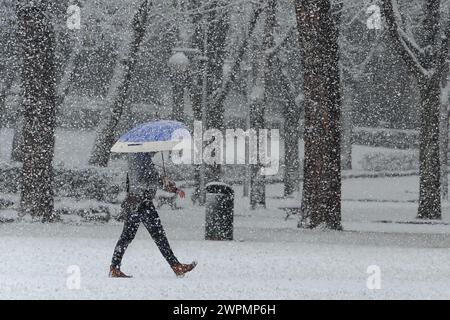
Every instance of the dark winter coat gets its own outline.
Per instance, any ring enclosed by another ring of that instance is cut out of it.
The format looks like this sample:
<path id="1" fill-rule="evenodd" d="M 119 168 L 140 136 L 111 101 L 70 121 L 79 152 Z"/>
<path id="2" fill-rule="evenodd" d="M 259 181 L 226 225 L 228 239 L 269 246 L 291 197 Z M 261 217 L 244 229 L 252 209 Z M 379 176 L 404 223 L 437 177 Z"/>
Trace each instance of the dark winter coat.
<path id="1" fill-rule="evenodd" d="M 129 154 L 128 161 L 129 194 L 141 197 L 147 200 L 153 200 L 155 196 L 157 189 L 163 187 L 163 181 L 152 160 L 154 153 L 132 153 L 134 154 Z"/>

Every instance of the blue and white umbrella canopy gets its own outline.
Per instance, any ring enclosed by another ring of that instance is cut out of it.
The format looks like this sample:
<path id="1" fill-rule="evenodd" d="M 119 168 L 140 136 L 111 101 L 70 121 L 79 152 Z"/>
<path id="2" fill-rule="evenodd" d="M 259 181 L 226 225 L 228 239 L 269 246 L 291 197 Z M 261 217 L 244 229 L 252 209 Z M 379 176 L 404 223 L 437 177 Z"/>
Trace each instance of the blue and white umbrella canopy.
<path id="1" fill-rule="evenodd" d="M 134 128 L 122 136 L 111 149 L 112 152 L 119 153 L 131 153 L 154 152 L 180 150 L 185 149 L 186 145 L 181 142 L 185 139 L 191 139 L 191 136 L 187 127 L 183 123 L 175 121 L 157 121 L 144 124 Z"/>

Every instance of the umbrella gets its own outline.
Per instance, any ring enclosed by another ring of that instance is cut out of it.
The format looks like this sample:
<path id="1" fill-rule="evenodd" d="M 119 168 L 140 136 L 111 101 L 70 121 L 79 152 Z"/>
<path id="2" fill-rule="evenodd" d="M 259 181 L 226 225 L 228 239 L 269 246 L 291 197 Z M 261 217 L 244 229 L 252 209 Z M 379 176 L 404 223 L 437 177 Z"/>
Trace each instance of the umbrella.
<path id="1" fill-rule="evenodd" d="M 112 148 L 110 152 L 119 153 L 140 153 L 168 151 L 182 150 L 186 148 L 186 144 L 181 143 L 185 139 L 191 139 L 191 136 L 187 127 L 183 123 L 175 121 L 155 121 L 140 125 L 134 128 L 120 137 L 120 138 Z M 163 159 L 163 166 L 164 164 L 164 157 Z"/>
<path id="2" fill-rule="evenodd" d="M 181 143 L 184 139 L 190 139 L 191 137 L 188 128 L 183 123 L 175 121 L 156 121 L 140 125 L 134 128 L 120 137 L 120 138 L 112 148 L 111 151 L 117 153 L 130 153 L 153 152 L 165 151 L 180 150 L 184 147 Z"/>

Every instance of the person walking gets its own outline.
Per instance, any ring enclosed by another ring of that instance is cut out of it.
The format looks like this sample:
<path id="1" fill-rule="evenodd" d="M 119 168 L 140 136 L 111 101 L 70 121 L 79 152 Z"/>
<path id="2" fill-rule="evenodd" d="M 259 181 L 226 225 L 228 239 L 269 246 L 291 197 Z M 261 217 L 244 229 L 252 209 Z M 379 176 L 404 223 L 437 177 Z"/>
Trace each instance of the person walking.
<path id="1" fill-rule="evenodd" d="M 122 233 L 115 247 L 110 268 L 109 276 L 113 278 L 131 278 L 120 270 L 123 256 L 127 248 L 133 240 L 142 222 L 155 242 L 161 253 L 172 269 L 177 277 L 181 277 L 194 269 L 197 264 L 195 261 L 189 264 L 183 264 L 178 261 L 171 248 L 167 238 L 159 216 L 154 206 L 153 201 L 158 188 L 163 188 L 166 192 L 176 193 L 182 198 L 186 197 L 184 191 L 176 187 L 175 183 L 171 182 L 167 177 L 159 175 L 152 160 L 155 153 L 134 153 L 129 155 L 128 161 L 127 188 L 127 197 L 122 205 L 123 212 L 125 220 Z"/>

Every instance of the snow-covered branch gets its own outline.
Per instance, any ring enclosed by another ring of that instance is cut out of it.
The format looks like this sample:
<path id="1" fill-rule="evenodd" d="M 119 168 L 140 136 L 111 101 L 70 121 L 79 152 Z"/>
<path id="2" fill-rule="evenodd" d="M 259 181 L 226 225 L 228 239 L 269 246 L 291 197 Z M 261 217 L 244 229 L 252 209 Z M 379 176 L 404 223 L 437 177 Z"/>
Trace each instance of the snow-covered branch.
<path id="1" fill-rule="evenodd" d="M 411 72 L 420 78 L 430 76 L 430 71 L 425 68 L 421 63 L 417 56 L 409 46 L 413 41 L 405 40 L 405 36 L 407 40 L 408 38 L 407 34 L 402 31 L 399 20 L 400 14 L 396 0 L 382 0 L 382 9 L 385 16 L 386 21 L 389 32 L 392 36 L 395 48 L 405 62 Z"/>
<path id="2" fill-rule="evenodd" d="M 261 15 L 264 10 L 264 7 L 260 7 L 255 10 L 251 20 L 249 29 L 248 33 L 243 42 L 239 48 L 237 55 L 232 66 L 230 76 L 226 78 L 222 87 L 217 91 L 213 94 L 213 98 L 214 104 L 219 104 L 224 101 L 233 83 L 235 83 L 236 78 L 239 71 L 241 62 L 247 48 L 249 40 L 255 29 L 260 15 Z"/>

